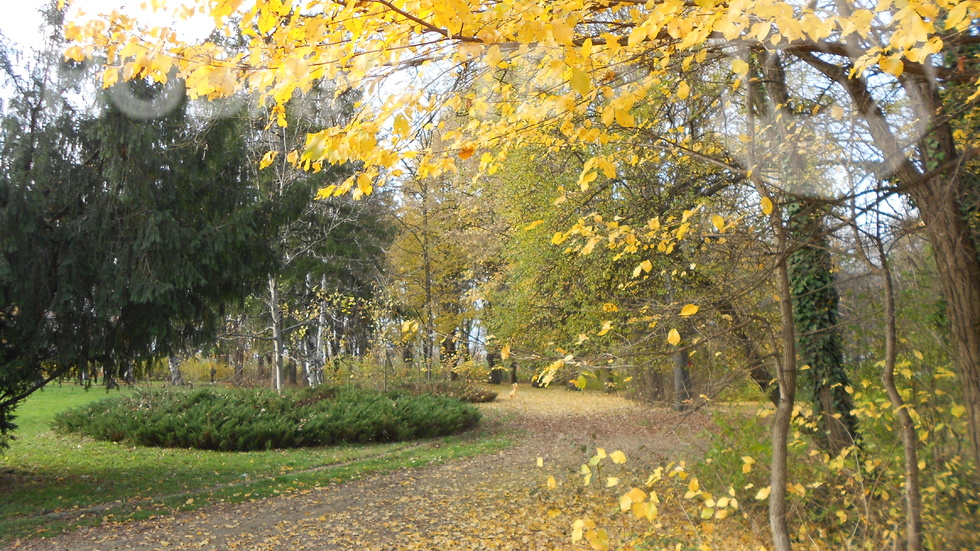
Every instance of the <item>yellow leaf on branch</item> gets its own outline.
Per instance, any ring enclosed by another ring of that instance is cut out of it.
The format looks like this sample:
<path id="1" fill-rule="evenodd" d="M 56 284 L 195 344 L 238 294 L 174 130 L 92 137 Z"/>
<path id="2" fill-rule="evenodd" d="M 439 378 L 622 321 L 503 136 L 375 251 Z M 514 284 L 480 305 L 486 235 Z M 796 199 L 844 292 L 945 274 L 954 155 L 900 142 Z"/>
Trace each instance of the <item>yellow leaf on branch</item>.
<path id="1" fill-rule="evenodd" d="M 773 211 L 773 204 L 771 200 L 767 197 L 762 197 L 761 202 L 761 208 L 764 215 L 769 216 Z"/>
<path id="2" fill-rule="evenodd" d="M 685 317 L 690 316 L 696 314 L 699 310 L 699 306 L 694 304 L 686 304 L 681 310 L 680 315 Z"/>

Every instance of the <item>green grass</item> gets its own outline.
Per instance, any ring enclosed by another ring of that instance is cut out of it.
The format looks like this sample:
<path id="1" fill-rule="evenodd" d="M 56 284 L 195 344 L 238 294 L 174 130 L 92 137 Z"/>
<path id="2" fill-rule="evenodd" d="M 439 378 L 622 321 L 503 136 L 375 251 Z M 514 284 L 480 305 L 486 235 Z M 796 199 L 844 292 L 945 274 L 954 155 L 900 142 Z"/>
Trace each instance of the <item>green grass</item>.
<path id="1" fill-rule="evenodd" d="M 0 547 L 20 539 L 55 534 L 73 526 L 99 523 L 106 518 L 117 520 L 143 518 L 179 510 L 196 509 L 218 501 L 238 502 L 345 481 L 371 473 L 385 472 L 496 451 L 510 444 L 508 437 L 479 430 L 460 436 L 401 443 L 247 452 L 223 452 L 177 449 L 134 447 L 80 437 L 56 435 L 48 426 L 57 412 L 106 397 L 104 389 L 85 390 L 74 385 L 54 386 L 33 395 L 18 408 L 17 429 L 10 449 L 0 451 Z"/>

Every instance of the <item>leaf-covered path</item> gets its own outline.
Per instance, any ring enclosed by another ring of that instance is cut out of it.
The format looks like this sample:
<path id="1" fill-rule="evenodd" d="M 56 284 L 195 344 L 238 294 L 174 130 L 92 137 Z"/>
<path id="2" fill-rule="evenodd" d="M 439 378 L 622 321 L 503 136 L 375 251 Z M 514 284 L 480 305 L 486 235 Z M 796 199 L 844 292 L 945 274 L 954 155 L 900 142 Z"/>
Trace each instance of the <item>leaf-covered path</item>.
<path id="1" fill-rule="evenodd" d="M 515 432 L 518 444 L 499 453 L 391 473 L 239 504 L 223 504 L 164 517 L 125 523 L 106 523 L 55 537 L 25 541 L 16 548 L 36 550 L 174 550 L 179 549 L 240 550 L 446 550 L 467 549 L 482 550 L 581 549 L 583 545 L 572 545 L 569 535 L 574 518 L 614 506 L 614 489 L 604 493 L 598 489 L 582 492 L 581 478 L 574 473 L 600 447 L 623 450 L 630 459 L 628 466 L 637 471 L 666 458 L 688 455 L 704 420 L 702 413 L 683 418 L 670 411 L 639 406 L 617 396 L 522 388 L 514 400 L 504 396 L 483 407 L 488 423 Z M 558 487 L 547 489 L 547 477 L 554 476 Z"/>

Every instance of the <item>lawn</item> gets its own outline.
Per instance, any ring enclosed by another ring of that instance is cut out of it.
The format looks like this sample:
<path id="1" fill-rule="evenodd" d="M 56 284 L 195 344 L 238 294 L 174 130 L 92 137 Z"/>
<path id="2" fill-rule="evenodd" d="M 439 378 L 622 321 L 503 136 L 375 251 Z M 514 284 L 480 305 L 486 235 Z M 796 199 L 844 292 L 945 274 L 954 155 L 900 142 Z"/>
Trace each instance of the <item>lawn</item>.
<path id="1" fill-rule="evenodd" d="M 194 450 L 132 447 L 53 433 L 48 426 L 56 413 L 107 396 L 103 388 L 84 389 L 76 385 L 52 386 L 32 396 L 18 408 L 17 429 L 11 448 L 0 452 L 0 546 L 21 539 L 57 533 L 73 526 L 96 523 L 108 518 L 116 520 L 166 514 L 175 510 L 196 509 L 218 501 L 237 502 L 349 480 L 369 473 L 384 472 L 497 450 L 509 444 L 508 438 L 479 430 L 463 436 L 402 443 L 248 452 L 215 452 Z"/>

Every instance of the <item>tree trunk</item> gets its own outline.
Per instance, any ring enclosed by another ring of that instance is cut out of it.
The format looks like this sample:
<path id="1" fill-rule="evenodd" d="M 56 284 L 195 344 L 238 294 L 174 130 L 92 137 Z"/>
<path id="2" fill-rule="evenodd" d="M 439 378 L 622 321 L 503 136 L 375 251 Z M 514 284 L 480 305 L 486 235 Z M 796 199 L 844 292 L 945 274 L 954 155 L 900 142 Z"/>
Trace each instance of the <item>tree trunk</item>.
<path id="1" fill-rule="evenodd" d="M 772 451 L 769 505 L 769 520 L 774 549 L 778 551 L 790 551 L 792 547 L 788 523 L 787 490 L 787 465 L 790 428 L 795 400 L 797 371 L 795 341 L 795 328 L 793 312 L 792 295 L 790 287 L 787 261 L 784 256 L 779 262 L 776 269 L 783 348 L 782 357 L 777 373 L 777 382 L 779 390 L 779 398 L 772 426 Z M 787 243 L 786 230 L 782 227 L 781 214 L 777 208 L 772 216 L 773 224 L 776 228 L 779 244 L 778 251 L 785 251 Z"/>
<path id="2" fill-rule="evenodd" d="M 963 403 L 968 413 L 967 420 L 970 433 L 971 454 L 976 464 L 980 466 L 980 267 L 968 227 L 961 215 L 959 207 L 957 179 L 935 178 L 913 189 L 911 194 L 917 205 L 934 253 L 949 317 L 952 355 L 963 389 Z"/>
<path id="3" fill-rule="evenodd" d="M 885 310 L 885 367 L 882 377 L 882 381 L 895 412 L 900 421 L 906 473 L 905 493 L 906 503 L 906 551 L 920 551 L 922 547 L 922 513 L 917 452 L 917 437 L 913 420 L 896 386 L 894 379 L 894 372 L 896 360 L 896 342 L 897 338 L 895 306 L 892 274 L 881 240 L 873 235 L 872 239 L 878 251 L 880 260 L 880 272 L 884 280 Z"/>
<path id="4" fill-rule="evenodd" d="M 272 329 L 273 333 L 274 355 L 272 366 L 273 372 L 272 376 L 273 386 L 276 391 L 281 393 L 282 388 L 284 383 L 283 378 L 283 363 L 284 349 L 282 329 L 281 312 L 279 306 L 279 298 L 277 282 L 275 277 L 270 277 L 269 282 L 269 294 L 270 300 L 269 304 L 271 316 Z"/>
<path id="5" fill-rule="evenodd" d="M 674 353 L 673 379 L 674 385 L 674 409 L 677 411 L 684 411 L 690 400 L 690 379 L 689 366 L 690 358 L 689 349 L 685 347 Z"/>
<path id="6" fill-rule="evenodd" d="M 818 413 L 818 422 L 823 431 L 817 438 L 827 450 L 836 455 L 857 441 L 857 418 L 851 413 L 853 406 L 850 394 L 845 390 L 851 383 L 844 365 L 838 314 L 839 296 L 836 286 L 821 205 L 809 200 L 797 200 L 786 207 L 789 236 L 795 248 L 788 258 L 791 291 L 793 295 L 795 329 L 799 364 L 809 368 L 800 374 L 800 384 Z"/>
<path id="7" fill-rule="evenodd" d="M 172 355 L 168 359 L 168 365 L 170 373 L 170 383 L 174 386 L 183 386 L 185 383 L 180 370 L 180 358 Z"/>
<path id="8" fill-rule="evenodd" d="M 674 409 L 681 412 L 690 399 L 690 375 L 689 371 L 690 355 L 689 350 L 686 346 L 674 352 L 673 379 L 673 397 Z M 677 300 L 670 272 L 666 272 L 664 276 L 665 290 L 667 294 L 668 301 L 673 303 Z"/>

